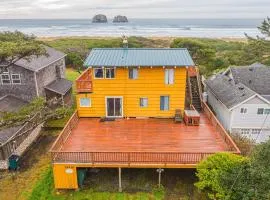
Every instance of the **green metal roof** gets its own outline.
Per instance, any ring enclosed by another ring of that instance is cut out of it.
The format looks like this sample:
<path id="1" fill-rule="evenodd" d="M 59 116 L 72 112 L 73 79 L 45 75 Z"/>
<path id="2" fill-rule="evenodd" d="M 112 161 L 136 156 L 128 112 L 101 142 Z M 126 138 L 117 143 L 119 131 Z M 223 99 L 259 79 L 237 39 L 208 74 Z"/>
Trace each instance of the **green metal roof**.
<path id="1" fill-rule="evenodd" d="M 140 66 L 175 66 L 179 67 L 188 66 L 193 66 L 195 65 L 187 49 L 183 48 L 165 48 L 167 49 L 161 48 L 96 48 L 91 51 L 89 55 L 85 61 L 84 66 L 88 67 L 92 66 L 93 67 L 100 67 L 104 66 L 115 67 L 122 67 L 127 66 L 125 67 Z"/>

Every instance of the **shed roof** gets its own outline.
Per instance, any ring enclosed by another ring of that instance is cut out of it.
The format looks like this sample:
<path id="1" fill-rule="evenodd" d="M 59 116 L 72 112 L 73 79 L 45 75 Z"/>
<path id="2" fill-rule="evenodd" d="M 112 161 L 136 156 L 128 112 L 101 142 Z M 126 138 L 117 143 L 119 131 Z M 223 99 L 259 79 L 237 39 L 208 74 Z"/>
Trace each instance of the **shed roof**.
<path id="1" fill-rule="evenodd" d="M 36 56 L 31 56 L 33 57 L 29 60 L 23 59 L 18 60 L 15 64 L 17 65 L 33 71 L 37 71 L 51 64 L 64 57 L 65 57 L 65 54 L 50 47 L 45 46 L 45 47 L 47 54 L 48 55 Z"/>
<path id="2" fill-rule="evenodd" d="M 96 48 L 91 51 L 89 55 L 85 61 L 84 66 L 89 67 L 89 66 L 96 67 L 108 66 L 113 67 L 122 67 L 127 66 L 125 67 L 140 66 L 175 66 L 179 67 L 188 66 L 193 66 L 195 65 L 187 49 L 185 48 Z"/>
<path id="3" fill-rule="evenodd" d="M 6 95 L 8 96 L 1 97 L 0 100 L 0 111 L 5 112 L 17 112 L 19 109 L 29 103 L 17 97 L 10 95 Z"/>
<path id="4" fill-rule="evenodd" d="M 229 109 L 230 109 L 248 99 L 256 94 L 256 93 L 241 83 L 235 83 L 233 80 L 226 76 L 222 75 L 219 74 L 214 77 L 207 80 L 205 82 L 207 86 L 216 97 Z"/>
<path id="5" fill-rule="evenodd" d="M 61 78 L 62 79 L 58 79 L 54 81 L 45 87 L 45 89 L 47 89 L 54 92 L 59 94 L 64 95 L 70 90 L 72 86 L 72 82 L 68 80 Z"/>
<path id="6" fill-rule="evenodd" d="M 270 95 L 270 67 L 263 65 L 259 63 L 255 63 L 249 66 L 235 67 L 230 67 L 231 72 L 234 80 L 237 83 L 241 83 L 245 85 L 254 91 L 261 95 Z"/>

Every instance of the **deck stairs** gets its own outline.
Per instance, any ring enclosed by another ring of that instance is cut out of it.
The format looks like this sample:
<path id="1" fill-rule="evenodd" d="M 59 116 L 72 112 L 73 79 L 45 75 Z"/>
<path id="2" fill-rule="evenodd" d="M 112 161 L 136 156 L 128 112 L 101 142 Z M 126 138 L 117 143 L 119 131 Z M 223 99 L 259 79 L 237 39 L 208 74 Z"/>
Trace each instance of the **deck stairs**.
<path id="1" fill-rule="evenodd" d="M 200 80 L 200 76 L 198 72 L 196 67 L 190 67 L 188 70 L 188 75 L 187 79 L 188 83 L 188 91 L 190 100 L 190 104 L 194 106 L 194 107 L 197 111 L 201 111 L 202 109 L 201 100 L 200 95 L 201 97 L 201 89 L 199 84 Z"/>

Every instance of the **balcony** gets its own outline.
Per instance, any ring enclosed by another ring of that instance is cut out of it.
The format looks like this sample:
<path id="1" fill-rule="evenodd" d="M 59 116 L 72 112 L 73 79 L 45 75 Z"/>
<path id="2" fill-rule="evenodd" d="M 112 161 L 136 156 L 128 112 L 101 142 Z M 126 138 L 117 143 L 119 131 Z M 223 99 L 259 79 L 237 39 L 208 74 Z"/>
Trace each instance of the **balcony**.
<path id="1" fill-rule="evenodd" d="M 90 69 L 88 69 L 84 71 L 81 75 L 76 81 L 76 89 L 77 93 L 88 93 L 92 92 L 92 74 Z"/>

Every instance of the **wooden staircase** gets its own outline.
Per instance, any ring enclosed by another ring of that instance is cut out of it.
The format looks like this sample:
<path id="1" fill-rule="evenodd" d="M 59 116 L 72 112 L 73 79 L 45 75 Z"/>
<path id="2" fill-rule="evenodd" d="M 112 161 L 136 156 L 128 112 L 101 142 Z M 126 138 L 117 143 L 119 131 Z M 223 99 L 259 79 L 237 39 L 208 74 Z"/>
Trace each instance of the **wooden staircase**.
<path id="1" fill-rule="evenodd" d="M 191 103 L 197 111 L 201 111 L 202 110 L 200 94 L 200 91 L 198 83 L 199 83 L 198 78 L 198 73 L 197 73 L 195 68 L 190 68 L 188 72 L 188 84 L 190 96 Z"/>
<path id="2" fill-rule="evenodd" d="M 190 77 L 191 93 L 192 100 L 192 104 L 195 108 L 197 111 L 201 111 L 202 107 L 201 106 L 201 102 L 200 97 L 198 84 L 197 77 Z"/>

